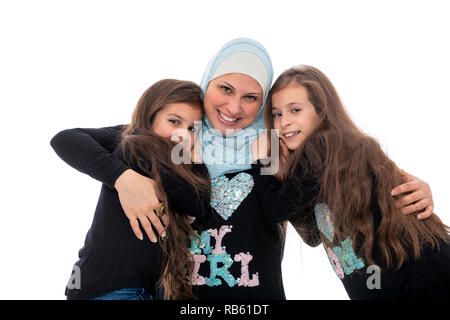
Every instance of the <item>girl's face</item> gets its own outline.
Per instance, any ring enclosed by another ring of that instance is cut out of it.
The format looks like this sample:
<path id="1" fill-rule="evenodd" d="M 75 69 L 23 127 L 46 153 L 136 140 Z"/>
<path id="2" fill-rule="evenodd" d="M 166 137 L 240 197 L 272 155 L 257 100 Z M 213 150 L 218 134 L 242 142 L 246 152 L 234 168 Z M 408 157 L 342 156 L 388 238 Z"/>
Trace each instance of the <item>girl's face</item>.
<path id="1" fill-rule="evenodd" d="M 203 115 L 200 107 L 194 107 L 185 103 L 171 103 L 162 108 L 155 116 L 152 126 L 153 131 L 158 135 L 164 138 L 168 138 L 177 143 L 190 138 L 190 148 L 192 148 L 194 141 L 194 121 L 201 121 Z"/>
<path id="2" fill-rule="evenodd" d="M 206 115 L 212 126 L 223 134 L 227 134 L 246 127 L 250 125 L 257 117 L 263 98 L 263 92 L 261 87 L 255 79 L 247 75 L 238 73 L 231 73 L 217 77 L 210 82 L 204 96 L 204 105 Z"/>
<path id="3" fill-rule="evenodd" d="M 300 147 L 319 125 L 319 118 L 312 103 L 309 100 L 308 93 L 305 87 L 296 84 L 292 84 L 287 87 L 277 92 L 272 95 L 272 112 L 274 124 L 274 128 L 280 130 L 280 136 L 284 141 L 290 150 L 295 150 Z"/>

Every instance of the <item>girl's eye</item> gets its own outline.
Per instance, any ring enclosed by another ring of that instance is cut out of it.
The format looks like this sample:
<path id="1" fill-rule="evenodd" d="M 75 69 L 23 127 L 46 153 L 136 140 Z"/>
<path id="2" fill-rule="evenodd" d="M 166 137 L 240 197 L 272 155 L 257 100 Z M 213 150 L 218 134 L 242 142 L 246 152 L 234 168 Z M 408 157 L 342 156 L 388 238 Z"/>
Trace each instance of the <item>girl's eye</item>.
<path id="1" fill-rule="evenodd" d="M 274 117 L 272 118 L 277 118 L 281 116 L 281 114 L 279 113 L 275 113 L 271 115 Z"/>
<path id="2" fill-rule="evenodd" d="M 191 126 L 191 127 L 188 128 L 189 131 L 194 132 L 195 132 L 195 128 Z"/>
<path id="3" fill-rule="evenodd" d="M 168 121 L 175 125 L 178 125 L 179 123 L 179 121 L 174 119 L 171 119 Z"/>
<path id="4" fill-rule="evenodd" d="M 301 109 L 297 108 L 296 108 L 291 111 L 294 113 L 296 113 L 301 111 Z"/>
<path id="5" fill-rule="evenodd" d="M 225 92 L 227 93 L 231 93 L 231 88 L 230 88 L 226 86 L 221 85 L 223 86 L 219 87 Z"/>

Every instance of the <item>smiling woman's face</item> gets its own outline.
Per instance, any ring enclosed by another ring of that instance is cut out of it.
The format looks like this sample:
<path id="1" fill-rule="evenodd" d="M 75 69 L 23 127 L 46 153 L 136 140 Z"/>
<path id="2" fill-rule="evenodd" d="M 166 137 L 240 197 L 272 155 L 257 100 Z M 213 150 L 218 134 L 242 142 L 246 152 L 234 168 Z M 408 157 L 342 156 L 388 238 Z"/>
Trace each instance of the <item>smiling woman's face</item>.
<path id="1" fill-rule="evenodd" d="M 230 134 L 239 129 L 245 128 L 254 122 L 258 114 L 263 98 L 263 92 L 261 87 L 255 79 L 247 75 L 238 73 L 231 73 L 217 77 L 210 82 L 204 96 L 204 101 L 205 113 L 212 126 L 224 134 Z"/>

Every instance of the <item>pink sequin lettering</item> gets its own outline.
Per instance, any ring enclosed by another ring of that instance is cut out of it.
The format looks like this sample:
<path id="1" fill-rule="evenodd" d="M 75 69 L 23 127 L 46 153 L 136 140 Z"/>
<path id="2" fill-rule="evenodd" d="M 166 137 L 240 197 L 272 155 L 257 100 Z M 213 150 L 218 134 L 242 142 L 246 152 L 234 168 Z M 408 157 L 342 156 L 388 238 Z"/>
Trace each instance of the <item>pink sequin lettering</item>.
<path id="1" fill-rule="evenodd" d="M 339 278 L 343 279 L 344 277 L 344 272 L 339 260 L 335 253 L 329 248 L 326 249 L 330 261 L 335 271 Z"/>
<path id="2" fill-rule="evenodd" d="M 246 253 L 239 253 L 234 256 L 234 261 L 239 262 L 240 260 L 241 264 L 241 276 L 238 280 L 238 286 L 253 287 L 258 286 L 259 284 L 259 277 L 258 273 L 252 275 L 252 279 L 250 279 L 248 266 L 253 257 L 250 253 L 244 254 Z"/>
<path id="3" fill-rule="evenodd" d="M 224 249 L 226 248 L 221 246 L 223 237 L 228 233 L 232 231 L 230 226 L 225 225 L 220 228 L 219 232 L 217 232 L 217 229 L 213 229 L 210 233 L 211 236 L 215 238 L 216 242 L 215 243 L 215 248 L 212 252 L 212 254 L 217 255 L 227 253 Z"/>
<path id="4" fill-rule="evenodd" d="M 230 288 L 238 284 L 238 286 L 251 287 L 259 286 L 259 273 L 252 274 L 250 279 L 249 269 L 249 265 L 253 258 L 250 252 L 236 254 L 232 260 L 230 256 L 226 251 L 226 247 L 221 245 L 225 235 L 232 232 L 232 226 L 223 225 L 219 230 L 215 229 L 211 229 L 203 232 L 199 239 L 192 239 L 190 251 L 194 261 L 194 266 L 191 280 L 194 285 L 221 286 L 223 283 L 218 277 L 224 280 Z M 241 276 L 236 280 L 228 270 L 234 262 L 241 262 Z M 201 264 L 209 261 L 210 277 L 204 277 L 199 274 Z M 210 235 L 215 239 L 214 251 L 210 243 Z"/>
<path id="5" fill-rule="evenodd" d="M 206 256 L 204 255 L 193 255 L 194 265 L 194 267 L 192 277 L 192 281 L 193 285 L 204 285 L 206 282 L 204 277 L 199 275 L 199 269 L 201 264 L 206 261 Z"/>

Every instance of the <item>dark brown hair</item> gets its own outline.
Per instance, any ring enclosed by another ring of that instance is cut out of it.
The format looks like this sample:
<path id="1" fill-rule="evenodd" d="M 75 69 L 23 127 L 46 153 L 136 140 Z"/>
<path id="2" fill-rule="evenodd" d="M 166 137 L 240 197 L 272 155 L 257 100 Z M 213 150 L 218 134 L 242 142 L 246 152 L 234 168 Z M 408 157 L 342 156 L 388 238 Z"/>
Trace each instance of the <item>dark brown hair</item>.
<path id="1" fill-rule="evenodd" d="M 203 109 L 202 94 L 201 88 L 193 82 L 170 79 L 165 79 L 155 83 L 143 93 L 132 115 L 132 122 L 123 130 L 121 144 L 125 160 L 131 166 L 137 166 L 145 175 L 154 179 L 157 183 L 156 191 L 159 199 L 165 203 L 170 222 L 166 229 L 167 239 L 160 242 L 163 250 L 162 263 L 162 271 L 159 284 L 164 285 L 165 299 L 184 299 L 195 298 L 192 292 L 191 276 L 193 268 L 193 261 L 189 249 L 190 238 L 195 236 L 186 214 L 178 214 L 171 209 L 161 184 L 161 178 L 159 172 L 167 169 L 194 186 L 195 190 L 199 193 L 206 194 L 210 192 L 209 180 L 198 176 L 193 173 L 191 165 L 183 164 L 175 165 L 171 159 L 171 151 L 174 145 L 169 139 L 163 138 L 154 133 L 152 126 L 156 114 L 170 103 L 186 103 L 191 106 Z"/>
<path id="2" fill-rule="evenodd" d="M 377 141 L 359 130 L 348 115 L 333 85 L 323 73 L 314 67 L 302 65 L 291 68 L 282 73 L 275 82 L 268 96 L 265 108 L 265 125 L 273 130 L 273 121 L 271 100 L 273 94 L 291 85 L 302 86 L 307 90 L 309 99 L 321 121 L 315 131 L 300 148 L 290 153 L 287 159 L 282 159 L 278 179 L 283 180 L 292 175 L 297 165 L 302 165 L 306 168 L 310 168 L 320 183 L 320 191 L 317 201 L 326 203 L 330 209 L 335 235 L 340 242 L 349 236 L 353 244 L 357 244 L 357 239 L 363 239 L 361 248 L 355 250 L 364 256 L 369 263 L 373 264 L 372 252 L 375 241 L 380 247 L 387 267 L 394 263 L 399 267 L 410 256 L 418 259 L 424 246 L 439 247 L 440 240 L 449 241 L 449 229 L 435 214 L 422 222 L 413 216 L 405 216 L 396 206 L 394 197 L 389 193 L 393 188 L 406 181 L 401 171 L 382 149 Z M 381 213 L 381 223 L 375 231 L 371 204 L 374 200 L 378 203 Z"/>

